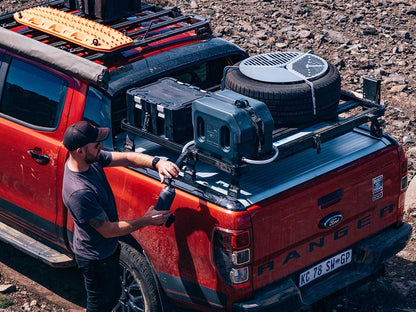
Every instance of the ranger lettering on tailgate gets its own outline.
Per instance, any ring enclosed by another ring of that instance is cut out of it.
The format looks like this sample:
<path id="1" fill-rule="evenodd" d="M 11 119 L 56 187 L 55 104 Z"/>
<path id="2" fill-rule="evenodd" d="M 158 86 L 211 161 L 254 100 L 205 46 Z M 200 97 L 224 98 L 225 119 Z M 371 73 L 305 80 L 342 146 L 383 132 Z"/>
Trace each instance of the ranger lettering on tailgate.
<path id="1" fill-rule="evenodd" d="M 315 241 L 309 243 L 307 249 L 310 254 L 315 251 L 317 247 L 321 248 L 325 247 L 325 243 L 330 237 L 334 241 L 340 240 L 342 238 L 350 235 L 352 230 L 361 230 L 371 224 L 372 215 L 367 215 L 357 220 L 354 227 L 349 226 L 344 226 L 334 232 L 332 235 L 324 236 Z M 283 259 L 282 264 L 283 265 L 291 264 L 295 259 L 299 259 L 303 256 L 307 256 L 299 250 L 291 250 L 284 256 L 278 259 Z M 275 269 L 275 261 L 273 260 L 258 266 L 258 276 L 260 276 L 268 271 L 271 271 Z M 393 213 L 394 209 L 393 204 L 387 206 L 380 209 L 378 214 L 375 216 L 381 219 Z"/>

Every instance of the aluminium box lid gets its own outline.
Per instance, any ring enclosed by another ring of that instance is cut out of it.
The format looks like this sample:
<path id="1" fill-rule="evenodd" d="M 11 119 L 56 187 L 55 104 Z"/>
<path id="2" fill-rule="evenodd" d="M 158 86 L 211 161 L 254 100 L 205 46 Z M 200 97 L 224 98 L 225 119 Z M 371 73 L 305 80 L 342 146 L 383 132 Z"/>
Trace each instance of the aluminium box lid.
<path id="1" fill-rule="evenodd" d="M 169 77 L 163 78 L 153 83 L 140 87 L 128 90 L 128 93 L 133 96 L 135 103 L 141 103 L 144 101 L 165 107 L 169 107 L 171 109 L 175 109 L 191 105 L 192 101 L 207 95 L 207 92 L 196 87 L 181 82 Z"/>

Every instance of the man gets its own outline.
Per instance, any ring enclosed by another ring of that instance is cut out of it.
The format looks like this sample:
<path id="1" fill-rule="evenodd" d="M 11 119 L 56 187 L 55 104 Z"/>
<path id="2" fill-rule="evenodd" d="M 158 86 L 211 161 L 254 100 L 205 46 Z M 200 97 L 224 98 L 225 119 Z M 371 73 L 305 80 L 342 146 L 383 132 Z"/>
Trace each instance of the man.
<path id="1" fill-rule="evenodd" d="M 83 273 L 87 296 L 87 312 L 102 312 L 111 311 L 116 304 L 121 294 L 121 282 L 119 276 L 119 252 L 118 237 L 126 235 L 143 227 L 151 225 L 162 225 L 170 215 L 170 211 L 156 211 L 151 206 L 144 216 L 137 219 L 120 221 L 118 218 L 114 196 L 103 170 L 107 166 L 124 166 L 153 168 L 158 171 L 161 181 L 164 182 L 164 176 L 170 178 L 178 176 L 179 168 L 172 162 L 141 153 L 129 152 L 111 152 L 103 151 L 101 142 L 107 139 L 109 134 L 109 128 L 100 128 L 87 121 L 81 121 L 72 125 L 66 130 L 63 143 L 69 152 L 69 158 L 65 164 L 62 195 L 64 204 L 69 210 L 75 224 L 73 242 L 73 247 L 77 264 Z"/>

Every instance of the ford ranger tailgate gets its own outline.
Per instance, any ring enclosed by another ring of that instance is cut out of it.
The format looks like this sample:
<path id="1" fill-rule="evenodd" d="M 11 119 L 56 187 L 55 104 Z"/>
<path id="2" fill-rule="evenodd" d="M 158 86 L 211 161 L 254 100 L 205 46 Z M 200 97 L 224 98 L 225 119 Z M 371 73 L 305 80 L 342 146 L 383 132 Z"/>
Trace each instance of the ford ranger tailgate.
<path id="1" fill-rule="evenodd" d="M 312 266 L 328 259 L 333 262 L 332 268 L 325 269 L 325 274 L 351 261 L 352 253 L 350 246 L 356 242 L 393 224 L 397 219 L 398 195 L 401 187 L 399 170 L 400 166 L 399 154 L 395 145 L 385 148 L 392 143 L 385 138 L 377 139 L 367 135 L 361 130 L 357 130 L 323 144 L 320 155 L 312 148 L 262 168 L 255 169 L 257 176 L 245 177 L 241 184 L 242 192 L 246 191 L 248 201 L 254 204 L 248 208 L 252 220 L 254 248 L 253 281 L 254 290 L 290 274 L 299 273 L 294 279 L 299 286 L 303 286 L 324 275 Z M 306 267 L 310 267 L 312 271 L 307 273 Z M 279 195 L 270 196 L 272 192 Z"/>

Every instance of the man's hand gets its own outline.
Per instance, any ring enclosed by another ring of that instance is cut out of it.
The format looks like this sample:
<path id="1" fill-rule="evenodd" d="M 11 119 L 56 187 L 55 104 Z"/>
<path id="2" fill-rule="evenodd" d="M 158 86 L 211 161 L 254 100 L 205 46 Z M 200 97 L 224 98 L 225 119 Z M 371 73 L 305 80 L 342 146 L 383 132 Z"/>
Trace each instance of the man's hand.
<path id="1" fill-rule="evenodd" d="M 158 171 L 160 179 L 162 183 L 165 181 L 165 176 L 170 179 L 173 178 L 177 178 L 179 174 L 180 170 L 178 166 L 174 163 L 173 162 L 160 159 L 156 166 L 156 168 Z"/>
<path id="2" fill-rule="evenodd" d="M 106 238 L 123 236 L 128 234 L 141 228 L 151 225 L 155 225 L 160 226 L 164 224 L 171 215 L 170 210 L 165 210 L 159 211 L 155 210 L 152 205 L 148 210 L 143 217 L 131 220 L 110 222 L 108 218 L 104 211 L 98 216 L 89 220 L 88 223 L 104 237 Z"/>
<path id="3" fill-rule="evenodd" d="M 156 210 L 155 211 L 154 206 L 151 206 L 146 213 L 143 218 L 146 218 L 146 221 L 147 225 L 160 225 L 164 224 L 171 215 L 171 214 L 170 210 Z"/>

